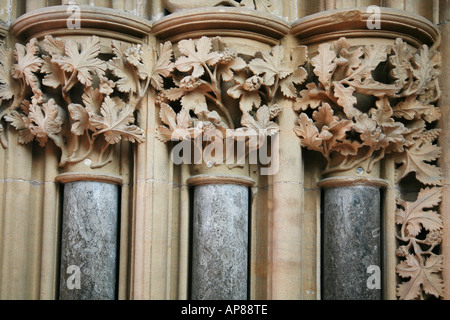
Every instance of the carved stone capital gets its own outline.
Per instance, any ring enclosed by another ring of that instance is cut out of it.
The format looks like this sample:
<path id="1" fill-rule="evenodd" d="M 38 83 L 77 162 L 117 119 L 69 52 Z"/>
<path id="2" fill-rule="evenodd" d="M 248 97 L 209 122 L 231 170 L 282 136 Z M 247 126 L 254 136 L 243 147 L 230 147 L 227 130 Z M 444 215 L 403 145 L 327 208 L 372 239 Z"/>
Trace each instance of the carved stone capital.
<path id="1" fill-rule="evenodd" d="M 336 41 L 319 45 L 318 54 L 311 59 L 311 65 L 315 78 L 307 83 L 294 107 L 300 114 L 295 132 L 301 139 L 302 145 L 311 150 L 321 152 L 327 161 L 327 166 L 324 171 L 324 175 L 350 170 L 360 166 L 365 172 L 371 173 L 374 164 L 383 159 L 386 154 L 396 154 L 398 163 L 401 164 L 397 180 L 414 171 L 418 179 L 425 184 L 435 184 L 438 168 L 427 162 L 436 160 L 440 148 L 431 143 L 438 137 L 439 129 L 429 129 L 428 125 L 437 121 L 440 117 L 440 109 L 434 105 L 440 95 L 438 80 L 440 61 L 440 53 L 435 49 L 424 45 L 419 48 L 414 48 L 398 38 L 393 45 L 376 45 L 352 46 L 344 37 Z"/>
<path id="2" fill-rule="evenodd" d="M 173 67 L 166 75 L 166 85 L 158 90 L 157 104 L 160 108 L 160 117 L 163 125 L 157 129 L 157 138 L 163 142 L 176 141 L 189 147 L 191 142 L 198 150 L 202 159 L 187 159 L 189 164 L 205 164 L 210 167 L 222 164 L 235 164 L 235 158 L 229 158 L 229 149 L 239 142 L 245 143 L 245 155 L 233 153 L 232 157 L 245 157 L 250 153 L 259 149 L 269 138 L 277 133 L 279 128 L 275 120 L 282 110 L 277 100 L 281 97 L 294 100 L 297 96 L 296 85 L 301 84 L 307 78 L 307 71 L 301 66 L 306 62 L 307 56 L 306 48 L 301 46 L 289 51 L 280 45 L 256 53 L 252 56 L 239 53 L 239 48 L 229 46 L 218 37 L 212 38 L 204 36 L 198 39 L 182 39 L 174 47 Z M 172 55 L 170 41 L 161 46 L 168 52 L 167 57 Z"/>

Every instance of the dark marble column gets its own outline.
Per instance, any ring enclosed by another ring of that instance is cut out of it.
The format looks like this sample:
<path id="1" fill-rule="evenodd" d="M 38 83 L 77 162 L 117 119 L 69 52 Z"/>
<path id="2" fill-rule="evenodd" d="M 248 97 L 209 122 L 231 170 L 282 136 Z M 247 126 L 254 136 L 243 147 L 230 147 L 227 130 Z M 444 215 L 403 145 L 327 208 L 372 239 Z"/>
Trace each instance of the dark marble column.
<path id="1" fill-rule="evenodd" d="M 248 262 L 249 252 L 248 233 L 249 223 L 248 219 L 249 213 L 249 191 L 247 185 L 227 183 L 222 184 L 219 178 L 212 183 L 194 185 L 192 249 L 192 283 L 191 298 L 195 300 L 242 300 L 247 299 L 248 281 Z"/>
<path id="2" fill-rule="evenodd" d="M 380 187 L 376 185 L 365 184 L 355 185 L 348 184 L 339 186 L 328 186 L 324 188 L 323 213 L 323 239 L 322 298 L 326 300 L 374 300 L 381 299 L 381 237 L 380 232 L 381 222 Z"/>
<path id="3" fill-rule="evenodd" d="M 119 195 L 119 186 L 114 184 L 94 181 L 77 181 L 65 183 L 64 191 L 62 226 L 61 266 L 59 299 L 66 300 L 106 300 L 115 299 L 116 291 L 117 248 L 118 244 Z"/>

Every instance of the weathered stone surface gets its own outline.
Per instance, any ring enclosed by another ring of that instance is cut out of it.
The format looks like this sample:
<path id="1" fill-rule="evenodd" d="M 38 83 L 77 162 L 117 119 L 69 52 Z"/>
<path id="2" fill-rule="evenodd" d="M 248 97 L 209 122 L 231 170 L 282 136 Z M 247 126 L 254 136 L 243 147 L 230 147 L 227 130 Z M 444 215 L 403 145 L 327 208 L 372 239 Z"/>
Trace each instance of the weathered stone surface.
<path id="1" fill-rule="evenodd" d="M 192 299 L 199 300 L 238 300 L 247 299 L 248 265 L 248 199 L 249 195 L 247 187 L 238 185 L 226 184 L 228 185 L 200 185 L 195 187 L 194 192 L 193 241 L 192 280 Z"/>
<path id="2" fill-rule="evenodd" d="M 98 300 L 115 299 L 116 291 L 117 239 L 119 207 L 118 202 L 119 187 L 113 184 L 88 181 L 67 182 L 64 186 L 63 218 L 62 225 L 62 236 L 60 290 L 59 299 Z M 80 276 L 79 289 L 76 288 L 76 274 L 78 267 Z"/>
<path id="3" fill-rule="evenodd" d="M 376 284 L 376 268 L 380 268 L 380 192 L 378 188 L 370 186 L 344 186 L 324 189 L 324 213 L 323 217 L 324 223 L 323 236 L 323 298 L 338 300 L 369 300 L 381 298 L 381 289 L 369 288 Z"/>

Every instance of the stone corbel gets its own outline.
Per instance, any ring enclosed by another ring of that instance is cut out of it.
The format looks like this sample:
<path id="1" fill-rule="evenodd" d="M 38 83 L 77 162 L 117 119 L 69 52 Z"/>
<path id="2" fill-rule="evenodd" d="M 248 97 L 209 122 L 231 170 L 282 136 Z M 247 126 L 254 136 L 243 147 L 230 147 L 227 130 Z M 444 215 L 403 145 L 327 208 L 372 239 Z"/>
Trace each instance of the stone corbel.
<path id="1" fill-rule="evenodd" d="M 423 18 L 387 9 L 381 11 L 382 28 L 373 30 L 367 28 L 368 15 L 361 10 L 339 11 L 314 15 L 304 19 L 293 26 L 294 33 L 317 50 L 310 62 L 315 78 L 307 83 L 293 107 L 300 113 L 295 131 L 305 148 L 322 153 L 327 163 L 323 171 L 323 180 L 318 184 L 325 189 L 324 220 L 325 228 L 324 297 L 330 299 L 336 298 L 341 294 L 348 294 L 347 298 L 380 298 L 371 290 L 367 290 L 364 276 L 360 279 L 361 287 L 352 292 L 338 293 L 335 288 L 345 284 L 348 272 L 342 272 L 338 262 L 341 256 L 346 269 L 354 269 L 355 274 L 363 274 L 365 270 L 357 271 L 356 264 L 349 266 L 351 259 L 344 256 L 351 249 L 344 247 L 353 241 L 352 250 L 368 257 L 373 255 L 373 265 L 379 262 L 379 244 L 373 239 L 363 240 L 365 233 L 380 228 L 380 204 L 364 204 L 374 188 L 387 187 L 387 182 L 380 179 L 379 164 L 389 153 L 397 165 L 393 183 L 397 185 L 410 173 L 414 173 L 417 181 L 427 187 L 420 190 L 416 202 L 409 202 L 398 198 L 394 222 L 402 227 L 397 235 L 400 246 L 395 254 L 402 259 L 395 269 L 402 278 L 412 278 L 399 283 L 396 295 L 402 299 L 412 299 L 425 294 L 441 297 L 443 291 L 439 273 L 442 267 L 442 257 L 430 251 L 441 241 L 442 221 L 438 213 L 426 210 L 438 207 L 440 200 L 441 170 L 435 163 L 440 154 L 440 147 L 435 143 L 441 130 L 435 126 L 441 115 L 440 109 L 435 105 L 440 96 L 438 78 L 440 69 L 439 36 L 435 28 Z M 346 212 L 347 222 L 341 221 L 340 208 L 347 202 L 364 210 L 368 216 L 362 219 L 357 212 Z M 418 278 L 418 273 L 411 272 L 414 268 L 430 273 L 430 281 L 426 283 Z M 377 44 L 363 45 L 365 36 L 377 39 Z M 417 239 L 418 234 L 425 229 L 428 233 L 426 240 Z M 341 234 L 339 230 L 345 227 L 339 223 L 345 223 L 347 232 Z M 345 194 L 351 187 L 355 189 L 350 195 Z M 360 235 L 358 240 L 351 238 L 351 234 Z M 365 194 L 358 195 L 362 188 L 367 189 Z M 369 209 L 374 206 L 379 208 L 372 213 Z M 340 245 L 333 247 L 335 241 L 342 241 Z M 370 196 L 379 200 L 379 194 Z M 373 214 L 379 216 L 373 221 Z"/>

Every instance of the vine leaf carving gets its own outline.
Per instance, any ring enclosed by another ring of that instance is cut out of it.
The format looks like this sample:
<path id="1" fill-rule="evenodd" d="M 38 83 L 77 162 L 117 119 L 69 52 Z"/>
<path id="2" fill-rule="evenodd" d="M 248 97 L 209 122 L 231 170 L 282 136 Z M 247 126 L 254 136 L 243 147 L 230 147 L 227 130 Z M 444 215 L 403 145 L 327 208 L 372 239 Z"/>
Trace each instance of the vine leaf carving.
<path id="1" fill-rule="evenodd" d="M 417 180 L 427 185 L 432 185 L 441 184 L 441 169 L 435 165 L 428 163 L 436 160 L 441 155 L 441 148 L 433 144 L 429 141 L 424 141 L 424 138 L 418 138 L 411 147 L 405 149 L 405 151 L 396 157 L 396 163 L 401 164 L 396 173 L 396 183 L 397 183 L 410 172 L 415 172 Z"/>
<path id="2" fill-rule="evenodd" d="M 207 37 L 202 37 L 196 41 L 191 39 L 187 40 L 182 40 L 178 43 L 178 47 L 180 51 L 184 56 L 179 57 L 176 61 L 175 65 L 178 70 L 183 72 L 187 72 L 193 69 L 191 76 L 198 78 L 204 74 L 207 65 L 211 66 L 216 64 L 222 56 L 218 53 L 213 51 L 211 53 L 212 45 L 212 40 Z"/>
<path id="3" fill-rule="evenodd" d="M 118 100 L 114 100 L 108 96 L 106 96 L 100 110 L 101 116 L 92 112 L 89 112 L 89 116 L 91 120 L 92 125 L 96 130 L 95 135 L 103 133 L 106 141 L 110 144 L 114 144 L 120 142 L 121 139 L 132 142 L 142 142 L 145 140 L 144 131 L 136 125 L 132 124 L 135 120 L 133 114 L 134 110 L 131 106 L 120 101 L 122 105 L 117 105 Z"/>
<path id="4" fill-rule="evenodd" d="M 79 49 L 78 43 L 73 40 L 67 40 L 65 44 L 65 56 L 57 56 L 53 57 L 53 61 L 59 64 L 64 71 L 75 74 L 82 85 L 91 86 L 92 84 L 92 76 L 95 75 L 99 77 L 103 77 L 105 73 L 107 66 L 105 62 L 98 58 L 100 51 L 100 38 L 96 36 L 85 38 Z"/>
<path id="5" fill-rule="evenodd" d="M 41 106 L 33 104 L 30 104 L 29 109 L 29 116 L 31 123 L 30 130 L 35 136 L 40 145 L 43 146 L 47 143 L 48 137 L 52 138 L 57 145 L 61 142 L 62 138 L 55 136 L 60 133 L 62 129 L 62 124 L 64 123 L 66 116 L 64 111 L 61 107 L 57 105 L 54 99 L 50 99 L 47 103 L 45 103 Z M 59 141 L 55 141 L 56 139 Z"/>
<path id="6" fill-rule="evenodd" d="M 408 236 L 416 237 L 421 232 L 422 227 L 429 231 L 433 231 L 441 229 L 443 225 L 440 215 L 436 212 L 424 209 L 431 209 L 440 203 L 442 194 L 442 189 L 439 187 L 434 187 L 432 188 L 425 188 L 420 190 L 416 201 L 410 202 L 399 199 L 397 199 L 397 203 L 401 208 L 397 209 L 395 217 L 396 217 L 396 223 L 402 225 L 406 232 L 407 237 Z"/>
<path id="7" fill-rule="evenodd" d="M 282 46 L 274 46 L 271 51 L 267 51 L 261 52 L 261 58 L 254 58 L 249 64 L 249 68 L 253 71 L 255 75 L 262 75 L 263 83 L 269 86 L 274 85 L 276 78 L 283 79 L 292 73 L 292 69 L 285 63 L 284 58 L 284 50 Z"/>
<path id="8" fill-rule="evenodd" d="M 108 67 L 118 79 L 116 82 L 116 86 L 119 91 L 124 93 L 137 92 L 139 85 L 139 81 L 136 75 L 136 71 L 133 65 L 127 61 L 127 51 L 129 50 L 129 46 L 124 43 L 113 40 L 112 43 L 112 49 L 115 56 L 108 62 Z"/>
<path id="9" fill-rule="evenodd" d="M 26 144 L 34 140 L 34 134 L 30 131 L 31 123 L 31 119 L 28 117 L 29 113 L 29 109 L 30 101 L 24 100 L 21 105 L 21 110 L 24 112 L 20 112 L 16 110 L 12 110 L 9 114 L 5 116 L 5 120 L 11 123 L 14 128 L 19 131 L 19 143 Z"/>
<path id="10" fill-rule="evenodd" d="M 67 106 L 71 117 L 74 121 L 71 128 L 71 132 L 74 134 L 79 136 L 84 134 L 85 131 L 94 129 L 90 122 L 89 114 L 85 107 L 80 104 L 75 104 L 73 103 Z"/>
<path id="11" fill-rule="evenodd" d="M 38 56 L 39 48 L 37 44 L 37 40 L 33 38 L 25 46 L 16 42 L 15 46 L 16 50 L 14 51 L 16 62 L 12 67 L 11 72 L 13 78 L 18 79 L 24 79 L 25 83 L 31 87 L 34 93 L 38 92 L 40 91 L 38 79 L 34 72 L 37 72 L 40 68 L 43 62 L 41 58 Z"/>
<path id="12" fill-rule="evenodd" d="M 410 278 L 410 280 L 402 283 L 397 287 L 397 294 L 401 299 L 410 300 L 417 298 L 421 293 L 422 289 L 426 293 L 438 297 L 443 295 L 443 281 L 438 274 L 442 271 L 442 257 L 437 255 L 433 255 L 426 259 L 424 265 L 417 256 L 409 254 L 406 258 L 397 265 L 396 269 L 399 275 L 404 278 Z"/>
<path id="13" fill-rule="evenodd" d="M 162 102 L 160 112 L 160 116 L 162 123 L 169 127 L 163 126 L 158 127 L 156 133 L 156 138 L 161 141 L 165 142 L 173 140 L 181 140 L 185 139 L 190 136 L 189 128 L 190 128 L 192 124 L 192 120 L 187 110 L 183 109 L 177 114 L 175 112 L 168 104 Z"/>
<path id="14" fill-rule="evenodd" d="M 14 59 L 13 52 L 10 50 L 0 46 L 0 98 L 6 100 L 19 96 L 21 87 L 16 79 L 12 77 L 10 72 L 14 64 Z"/>

